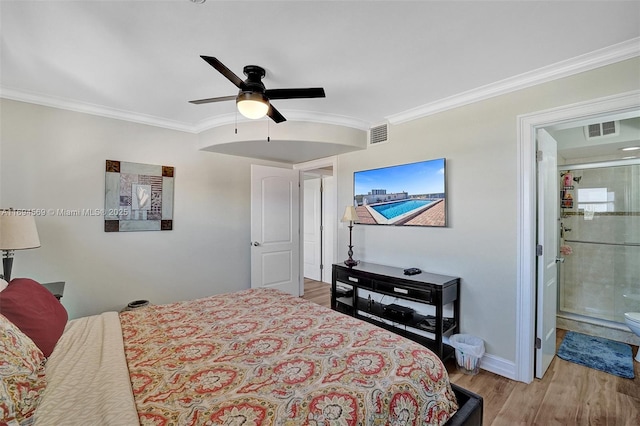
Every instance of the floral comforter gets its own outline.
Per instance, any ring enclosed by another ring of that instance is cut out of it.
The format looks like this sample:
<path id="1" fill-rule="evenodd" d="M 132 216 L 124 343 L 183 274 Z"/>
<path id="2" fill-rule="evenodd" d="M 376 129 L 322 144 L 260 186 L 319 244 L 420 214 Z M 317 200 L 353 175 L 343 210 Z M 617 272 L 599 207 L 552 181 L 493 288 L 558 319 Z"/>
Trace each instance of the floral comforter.
<path id="1" fill-rule="evenodd" d="M 313 303 L 271 289 L 253 289 L 191 301 L 148 307 L 120 313 L 126 357 L 141 425 L 228 425 L 415 425 L 444 424 L 458 408 L 445 368 L 437 356 L 422 346 L 380 328 Z"/>

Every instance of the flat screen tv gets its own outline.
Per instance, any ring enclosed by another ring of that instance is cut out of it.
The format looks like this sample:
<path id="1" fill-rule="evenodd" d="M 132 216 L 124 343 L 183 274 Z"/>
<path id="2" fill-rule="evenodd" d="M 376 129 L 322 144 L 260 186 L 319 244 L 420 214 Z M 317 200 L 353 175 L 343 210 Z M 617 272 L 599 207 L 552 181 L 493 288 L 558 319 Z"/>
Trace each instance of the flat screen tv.
<path id="1" fill-rule="evenodd" d="M 358 223 L 372 225 L 446 227 L 446 201 L 445 158 L 431 160 L 354 172 L 354 203 L 358 217 Z"/>

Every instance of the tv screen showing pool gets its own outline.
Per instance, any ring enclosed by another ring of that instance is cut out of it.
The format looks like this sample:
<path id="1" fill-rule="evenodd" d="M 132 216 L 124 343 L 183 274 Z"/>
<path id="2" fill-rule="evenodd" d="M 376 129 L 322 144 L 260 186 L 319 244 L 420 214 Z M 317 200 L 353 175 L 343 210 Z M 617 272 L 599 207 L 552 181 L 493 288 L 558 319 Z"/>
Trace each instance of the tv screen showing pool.
<path id="1" fill-rule="evenodd" d="M 354 203 L 360 224 L 403 226 L 429 226 L 442 227 L 446 226 L 445 158 L 431 160 L 354 172 Z"/>

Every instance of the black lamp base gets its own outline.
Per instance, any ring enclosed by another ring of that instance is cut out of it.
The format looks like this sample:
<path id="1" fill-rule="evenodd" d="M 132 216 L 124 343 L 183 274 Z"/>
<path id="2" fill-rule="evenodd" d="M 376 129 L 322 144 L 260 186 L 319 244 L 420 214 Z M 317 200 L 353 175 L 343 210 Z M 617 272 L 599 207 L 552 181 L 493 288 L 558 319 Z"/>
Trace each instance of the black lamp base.
<path id="1" fill-rule="evenodd" d="M 346 266 L 351 267 L 355 266 L 359 264 L 359 261 L 350 258 L 346 260 L 345 259 L 344 263 Z"/>
<path id="2" fill-rule="evenodd" d="M 13 259 L 13 257 L 3 257 L 2 262 L 3 260 L 3 279 L 8 282 L 9 282 L 11 278 L 11 274 Z"/>
<path id="3" fill-rule="evenodd" d="M 347 260 L 344 261 L 344 264 L 349 267 L 352 267 L 357 265 L 358 263 L 359 265 L 359 261 L 355 260 L 352 258 L 353 254 L 353 249 L 352 251 L 353 246 L 351 245 L 349 245 L 348 256 L 349 256 Z"/>

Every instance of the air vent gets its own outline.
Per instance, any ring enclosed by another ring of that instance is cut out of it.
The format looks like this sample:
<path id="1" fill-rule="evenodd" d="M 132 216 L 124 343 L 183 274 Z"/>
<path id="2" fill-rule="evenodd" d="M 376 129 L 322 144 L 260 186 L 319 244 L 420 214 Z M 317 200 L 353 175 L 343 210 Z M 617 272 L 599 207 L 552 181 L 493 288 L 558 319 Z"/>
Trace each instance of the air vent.
<path id="1" fill-rule="evenodd" d="M 618 135 L 619 131 L 619 121 L 607 121 L 609 122 L 598 123 L 589 125 L 584 128 L 586 138 L 590 139 L 608 136 Z"/>
<path id="2" fill-rule="evenodd" d="M 602 134 L 603 136 L 617 133 L 616 127 L 616 123 L 613 121 L 609 121 L 611 122 L 606 122 L 602 123 Z"/>
<path id="3" fill-rule="evenodd" d="M 588 138 L 598 137 L 602 135 L 601 132 L 601 128 L 600 124 L 593 124 L 588 126 Z"/>
<path id="4" fill-rule="evenodd" d="M 370 143 L 371 145 L 379 143 L 386 142 L 388 134 L 388 125 L 386 124 L 381 125 L 370 128 Z"/>

